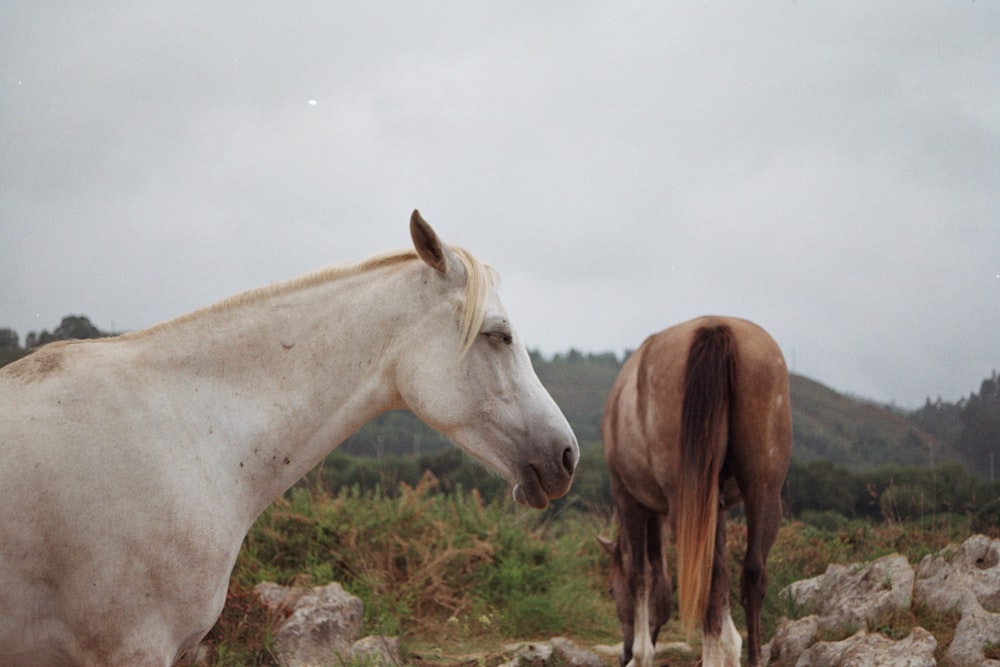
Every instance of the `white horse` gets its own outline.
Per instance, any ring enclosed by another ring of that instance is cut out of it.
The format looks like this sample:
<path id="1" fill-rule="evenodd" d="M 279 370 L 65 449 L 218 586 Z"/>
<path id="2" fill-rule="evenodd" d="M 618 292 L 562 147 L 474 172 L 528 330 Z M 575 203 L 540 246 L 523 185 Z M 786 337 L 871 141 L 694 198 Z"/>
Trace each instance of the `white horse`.
<path id="1" fill-rule="evenodd" d="M 0 664 L 11 667 L 103 665 L 171 667 L 213 627 L 224 605 L 229 578 L 244 536 L 263 509 L 364 423 L 386 410 L 406 408 L 513 483 L 514 500 L 539 509 L 568 490 L 579 455 L 577 442 L 564 416 L 542 386 L 496 294 L 493 272 L 463 250 L 446 246 L 415 210 L 410 225 L 415 251 L 390 254 L 246 293 L 153 328 L 113 339 L 54 343 L 0 370 Z"/>

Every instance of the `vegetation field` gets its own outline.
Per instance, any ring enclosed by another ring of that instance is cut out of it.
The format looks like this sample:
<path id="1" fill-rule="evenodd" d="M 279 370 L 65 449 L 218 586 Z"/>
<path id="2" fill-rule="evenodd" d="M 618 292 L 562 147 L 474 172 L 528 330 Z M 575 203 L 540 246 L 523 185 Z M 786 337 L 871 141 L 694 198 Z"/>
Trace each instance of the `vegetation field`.
<path id="1" fill-rule="evenodd" d="M 487 503 L 477 490 L 452 489 L 442 493 L 438 480 L 428 473 L 418 484 L 389 490 L 346 488 L 333 495 L 301 484 L 267 510 L 248 535 L 232 578 L 226 611 L 208 638 L 214 665 L 275 665 L 271 633 L 276 622 L 258 602 L 251 588 L 265 579 L 283 584 L 320 585 L 335 581 L 364 601 L 364 633 L 401 636 L 405 663 L 425 665 L 500 664 L 505 644 L 565 635 L 585 647 L 616 644 L 621 640 L 613 604 L 606 592 L 607 559 L 593 537 L 598 533 L 610 535 L 613 530 L 607 510 L 569 504 L 541 513 L 520 507 L 502 498 Z M 829 564 L 870 560 L 897 551 L 916 564 L 925 555 L 971 535 L 970 520 L 957 514 L 939 515 L 921 525 L 844 519 L 831 523 L 828 515 L 817 515 L 819 526 L 792 520 L 783 525 L 769 560 L 771 584 L 764 610 L 765 637 L 770 637 L 779 617 L 795 615 L 777 596 L 781 588 L 796 580 L 821 574 Z M 944 639 L 958 619 L 910 616 L 884 619 L 877 630 L 902 637 L 917 623 Z M 745 543 L 745 527 L 736 516 L 729 522 L 730 566 L 733 577 L 734 619 L 743 628 L 742 610 L 738 603 L 739 565 Z M 683 652 L 671 657 L 671 665 L 695 665 L 697 654 Z M 676 623 L 671 621 L 660 640 L 683 641 Z"/>

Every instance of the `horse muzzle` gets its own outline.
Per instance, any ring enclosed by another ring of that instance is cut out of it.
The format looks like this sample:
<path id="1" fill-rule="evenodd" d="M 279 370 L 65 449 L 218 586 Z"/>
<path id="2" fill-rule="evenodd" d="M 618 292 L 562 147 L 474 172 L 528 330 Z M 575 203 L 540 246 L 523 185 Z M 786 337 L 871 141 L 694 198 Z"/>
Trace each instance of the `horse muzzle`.
<path id="1" fill-rule="evenodd" d="M 512 491 L 513 499 L 517 502 L 538 509 L 546 508 L 550 500 L 563 496 L 567 493 L 571 485 L 575 468 L 579 459 L 579 450 L 575 437 L 568 443 L 544 448 L 553 453 L 551 458 L 533 460 L 524 465 L 519 471 Z"/>

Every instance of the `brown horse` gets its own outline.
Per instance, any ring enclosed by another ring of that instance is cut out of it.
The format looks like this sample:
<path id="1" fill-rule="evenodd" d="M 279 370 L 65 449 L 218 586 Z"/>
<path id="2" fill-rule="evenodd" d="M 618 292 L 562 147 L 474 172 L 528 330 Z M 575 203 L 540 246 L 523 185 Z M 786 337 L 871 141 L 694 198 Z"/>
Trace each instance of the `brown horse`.
<path id="1" fill-rule="evenodd" d="M 766 557 L 774 541 L 781 516 L 780 490 L 789 464 L 792 437 L 788 377 L 784 359 L 776 343 L 763 329 L 748 321 L 726 317 L 702 317 L 670 328 L 648 338 L 624 365 L 610 392 L 601 429 L 619 526 L 617 542 L 600 539 L 611 556 L 611 585 L 624 637 L 621 665 L 651 666 L 658 631 L 669 618 L 672 592 L 664 548 L 668 520 L 676 539 L 679 616 L 689 635 L 699 624 L 703 630 L 702 666 L 739 666 L 742 640 L 731 619 L 725 545 L 725 509 L 745 501 L 748 536 L 740 593 L 748 625 L 748 665 L 760 665 L 760 614 L 767 587 Z"/>

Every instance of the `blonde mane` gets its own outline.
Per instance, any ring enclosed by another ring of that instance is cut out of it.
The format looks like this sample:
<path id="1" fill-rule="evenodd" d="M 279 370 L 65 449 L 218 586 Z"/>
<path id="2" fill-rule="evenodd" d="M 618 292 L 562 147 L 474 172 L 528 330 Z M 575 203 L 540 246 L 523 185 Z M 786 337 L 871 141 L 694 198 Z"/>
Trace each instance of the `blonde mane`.
<path id="1" fill-rule="evenodd" d="M 451 248 L 463 265 L 467 277 L 466 284 L 466 296 L 463 308 L 462 319 L 460 331 L 460 357 L 464 357 L 472 346 L 484 322 L 487 302 L 491 291 L 497 286 L 497 274 L 493 268 L 482 263 L 467 251 L 459 247 Z"/>
<path id="2" fill-rule="evenodd" d="M 138 331 L 124 334 L 117 339 L 123 340 L 139 338 L 191 321 L 209 313 L 224 312 L 268 298 L 381 269 L 399 267 L 419 258 L 413 250 L 403 250 L 378 255 L 361 261 L 328 267 L 289 280 L 250 290 L 228 297 L 216 303 Z M 466 250 L 459 247 L 451 247 L 464 268 L 467 277 L 460 329 L 460 357 L 464 356 L 471 347 L 477 336 L 485 318 L 485 311 L 490 292 L 496 285 L 496 273 L 492 268 L 482 263 Z"/>

